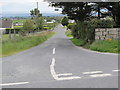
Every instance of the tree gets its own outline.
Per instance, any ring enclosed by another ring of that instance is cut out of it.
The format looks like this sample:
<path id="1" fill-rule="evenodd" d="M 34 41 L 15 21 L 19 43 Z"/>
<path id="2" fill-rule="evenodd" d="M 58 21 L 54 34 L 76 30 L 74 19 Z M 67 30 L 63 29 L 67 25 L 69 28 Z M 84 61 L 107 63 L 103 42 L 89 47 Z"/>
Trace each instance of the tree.
<path id="1" fill-rule="evenodd" d="M 83 2 L 54 2 L 50 4 L 52 6 L 62 8 L 62 12 L 63 14 L 67 14 L 68 18 L 70 19 L 74 19 L 76 21 L 83 21 L 90 15 L 91 9 L 90 5 L 86 2 L 87 3 Z"/>
<path id="2" fill-rule="evenodd" d="M 67 17 L 64 17 L 61 22 L 61 23 L 63 26 L 67 26 L 69 24 L 68 19 Z"/>
<path id="3" fill-rule="evenodd" d="M 75 20 L 77 24 L 76 25 L 75 27 L 74 25 L 74 29 L 76 30 L 72 30 L 72 34 L 73 33 L 75 38 L 80 38 L 81 37 L 80 34 L 81 36 L 80 32 L 82 32 L 83 35 L 84 32 L 82 27 L 84 20 L 85 20 L 90 16 L 91 12 L 91 5 L 88 4 L 88 2 L 54 2 L 49 5 L 56 7 L 61 8 L 62 8 L 62 13 L 68 16 L 69 19 Z M 79 26 L 81 26 L 81 28 L 76 28 Z"/>
<path id="4" fill-rule="evenodd" d="M 42 22 L 40 22 L 44 20 L 41 19 L 42 15 L 38 9 L 36 8 L 32 10 L 31 9 L 30 14 L 31 16 L 34 21 L 34 22 L 36 25 L 37 30 L 40 31 L 38 30 L 43 27 L 41 27 Z M 40 25 L 40 26 L 39 27 L 39 25 Z"/>
<path id="5" fill-rule="evenodd" d="M 34 30 L 34 22 L 31 20 L 26 20 L 23 26 L 23 29 L 25 33 L 29 33 Z"/>
<path id="6" fill-rule="evenodd" d="M 116 25 L 117 27 L 120 27 L 120 12 L 119 11 L 120 10 L 120 2 L 95 2 L 94 5 L 92 6 L 92 11 L 94 11 L 98 13 L 98 18 L 100 19 L 100 18 L 102 18 L 107 16 L 112 16 L 114 20 L 116 22 Z M 104 11 L 106 11 L 106 12 L 103 12 L 101 10 L 104 9 Z M 106 10 L 105 10 L 106 9 Z"/>
<path id="7" fill-rule="evenodd" d="M 38 9 L 36 8 L 32 10 L 31 9 L 30 14 L 32 18 L 33 19 L 38 16 L 39 17 L 43 16 L 42 15 Z"/>
<path id="8" fill-rule="evenodd" d="M 115 20 L 117 28 L 118 27 L 120 27 L 120 10 L 119 12 L 120 8 L 120 1 L 118 2 L 110 3 L 112 4 L 112 8 L 111 11 L 113 15 L 114 20 Z"/>
<path id="9" fill-rule="evenodd" d="M 39 17 L 37 21 L 37 26 L 39 29 L 40 31 L 43 27 L 43 24 L 44 20 L 43 22 L 43 17 Z"/>

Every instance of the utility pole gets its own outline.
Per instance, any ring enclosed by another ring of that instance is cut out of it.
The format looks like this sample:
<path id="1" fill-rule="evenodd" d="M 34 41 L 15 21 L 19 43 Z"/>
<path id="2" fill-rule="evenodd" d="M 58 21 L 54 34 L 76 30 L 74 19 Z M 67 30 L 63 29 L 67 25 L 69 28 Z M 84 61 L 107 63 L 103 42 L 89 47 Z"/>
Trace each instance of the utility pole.
<path id="1" fill-rule="evenodd" d="M 37 24 L 38 28 L 37 28 L 39 32 L 39 23 L 38 25 L 39 21 L 38 23 L 39 19 L 38 21 L 39 17 L 38 7 L 39 9 L 38 5 L 38 1 L 37 3 Z"/>

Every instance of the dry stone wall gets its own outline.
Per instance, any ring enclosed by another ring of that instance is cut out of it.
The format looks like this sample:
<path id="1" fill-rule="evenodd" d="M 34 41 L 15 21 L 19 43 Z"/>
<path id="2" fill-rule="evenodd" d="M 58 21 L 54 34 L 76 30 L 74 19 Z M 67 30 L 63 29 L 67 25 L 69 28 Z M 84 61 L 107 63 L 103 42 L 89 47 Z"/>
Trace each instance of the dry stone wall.
<path id="1" fill-rule="evenodd" d="M 95 40 L 103 40 L 114 39 L 118 39 L 116 40 L 120 39 L 120 28 L 98 28 L 96 29 L 95 30 Z"/>

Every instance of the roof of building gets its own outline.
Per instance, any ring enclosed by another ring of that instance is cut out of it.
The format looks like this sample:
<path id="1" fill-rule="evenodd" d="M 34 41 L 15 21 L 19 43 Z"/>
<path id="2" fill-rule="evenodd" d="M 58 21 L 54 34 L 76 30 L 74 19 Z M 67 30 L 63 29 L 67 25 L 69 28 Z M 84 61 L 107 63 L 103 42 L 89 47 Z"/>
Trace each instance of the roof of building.
<path id="1" fill-rule="evenodd" d="M 6 20 L 2 20 L 2 28 L 12 28 L 12 20 L 4 19 Z"/>

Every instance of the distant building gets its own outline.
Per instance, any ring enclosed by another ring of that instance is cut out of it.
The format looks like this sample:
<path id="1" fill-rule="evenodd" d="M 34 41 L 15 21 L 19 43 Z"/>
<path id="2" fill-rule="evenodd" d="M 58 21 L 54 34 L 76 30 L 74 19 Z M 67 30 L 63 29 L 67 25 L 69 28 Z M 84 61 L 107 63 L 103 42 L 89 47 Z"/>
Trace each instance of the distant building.
<path id="1" fill-rule="evenodd" d="M 69 20 L 69 23 L 74 23 L 76 21 L 74 20 Z"/>
<path id="2" fill-rule="evenodd" d="M 0 34 L 1 34 L 6 32 L 6 28 L 13 28 L 13 25 L 12 20 L 4 19 L 6 20 L 0 20 Z"/>
<path id="3" fill-rule="evenodd" d="M 23 23 L 14 23 L 14 26 L 23 26 Z"/>
<path id="4" fill-rule="evenodd" d="M 2 28 L 13 28 L 13 25 L 12 20 L 4 19 L 6 20 L 2 20 Z"/>
<path id="5" fill-rule="evenodd" d="M 53 20 L 49 22 L 45 22 L 48 23 L 55 23 L 57 21 Z"/>

